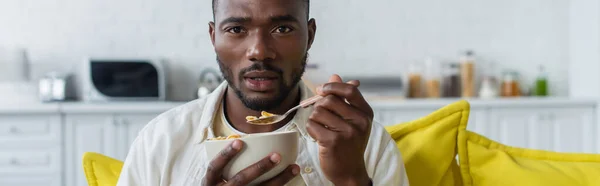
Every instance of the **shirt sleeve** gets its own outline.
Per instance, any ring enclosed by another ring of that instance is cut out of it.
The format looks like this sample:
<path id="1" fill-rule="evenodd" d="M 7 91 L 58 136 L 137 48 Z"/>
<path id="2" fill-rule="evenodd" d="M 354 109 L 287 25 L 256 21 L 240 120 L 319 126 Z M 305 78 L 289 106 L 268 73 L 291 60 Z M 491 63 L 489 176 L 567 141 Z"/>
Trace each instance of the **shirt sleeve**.
<path id="1" fill-rule="evenodd" d="M 376 173 L 372 180 L 374 185 L 388 185 L 409 186 L 408 179 L 406 171 L 402 157 L 400 153 L 393 140 L 389 140 L 387 144 L 383 153 L 377 164 Z"/>
<path id="2" fill-rule="evenodd" d="M 403 159 L 401 153 L 397 147 L 395 142 L 383 127 L 379 126 L 372 128 L 377 131 L 371 131 L 378 134 L 380 138 L 379 139 L 380 145 L 383 150 L 379 150 L 378 158 L 375 167 L 374 176 L 373 174 L 372 181 L 373 185 L 384 185 L 405 186 L 409 186 L 409 184 Z M 375 121 L 373 125 L 379 125 Z"/>

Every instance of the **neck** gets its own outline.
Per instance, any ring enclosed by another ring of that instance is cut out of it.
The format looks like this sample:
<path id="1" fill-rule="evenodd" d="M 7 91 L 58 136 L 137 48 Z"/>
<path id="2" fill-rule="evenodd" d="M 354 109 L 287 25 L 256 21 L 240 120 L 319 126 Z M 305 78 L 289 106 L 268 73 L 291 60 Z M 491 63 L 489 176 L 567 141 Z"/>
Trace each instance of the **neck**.
<path id="1" fill-rule="evenodd" d="M 225 105 L 226 117 L 233 127 L 240 131 L 248 134 L 252 133 L 256 133 L 271 132 L 276 130 L 280 128 L 290 121 L 294 117 L 289 117 L 282 121 L 278 123 L 271 125 L 256 125 L 250 124 L 246 122 L 246 116 L 260 116 L 260 111 L 257 111 L 247 108 L 240 99 L 235 93 L 234 91 L 228 91 L 232 88 L 228 87 L 226 93 L 224 97 L 225 101 Z M 299 104 L 300 100 L 300 90 L 298 84 L 290 93 L 282 103 L 277 108 L 270 110 L 266 110 L 267 112 L 277 114 L 282 114 L 298 104 Z"/>

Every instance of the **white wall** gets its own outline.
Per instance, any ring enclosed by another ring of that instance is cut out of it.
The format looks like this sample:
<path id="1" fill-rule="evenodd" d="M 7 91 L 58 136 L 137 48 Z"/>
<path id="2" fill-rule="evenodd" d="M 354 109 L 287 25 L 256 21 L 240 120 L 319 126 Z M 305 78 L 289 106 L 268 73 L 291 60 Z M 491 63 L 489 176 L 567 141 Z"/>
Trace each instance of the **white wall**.
<path id="1" fill-rule="evenodd" d="M 408 63 L 431 55 L 442 59 L 456 59 L 459 52 L 469 48 L 482 55 L 484 60 L 497 62 L 499 67 L 517 69 L 524 75 L 527 83 L 531 82 L 538 64 L 544 64 L 549 72 L 554 94 L 564 95 L 568 93 L 568 30 L 569 0 L 515 0 L 493 1 L 461 0 L 423 0 L 419 1 L 397 0 L 312 0 L 312 16 L 317 19 L 318 28 L 316 44 L 311 51 L 311 61 L 321 64 L 330 71 L 351 75 L 362 73 L 373 75 L 377 73 L 395 75 L 403 71 Z M 207 23 L 211 18 L 210 0 L 13 0 L 0 0 L 0 46 L 23 46 L 28 48 L 32 57 L 34 78 L 47 71 L 55 69 L 72 70 L 83 56 L 164 56 L 172 59 L 172 71 L 176 73 L 171 81 L 175 99 L 188 99 L 194 91 L 189 85 L 194 83 L 201 68 L 205 66 L 216 67 L 213 50 L 207 34 Z"/>
<path id="2" fill-rule="evenodd" d="M 570 50 L 569 55 L 571 64 L 569 70 L 569 85 L 569 96 L 580 97 L 591 97 L 596 98 L 600 97 L 600 3 L 596 0 L 572 0 L 570 8 L 570 39 L 569 46 Z"/>

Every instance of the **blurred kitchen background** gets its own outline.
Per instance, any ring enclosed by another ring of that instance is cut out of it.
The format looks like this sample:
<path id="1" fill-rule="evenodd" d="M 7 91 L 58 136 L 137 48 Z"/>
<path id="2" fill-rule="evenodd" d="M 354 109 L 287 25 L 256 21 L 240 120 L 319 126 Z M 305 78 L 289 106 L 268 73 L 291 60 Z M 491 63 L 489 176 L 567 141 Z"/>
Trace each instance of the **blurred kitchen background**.
<path id="1" fill-rule="evenodd" d="M 384 125 L 391 125 L 419 118 L 445 105 L 461 99 L 468 99 L 472 106 L 469 128 L 508 145 L 557 151 L 600 153 L 600 130 L 598 126 L 600 87 L 600 3 L 596 0 L 515 0 L 493 1 L 459 0 L 424 0 L 418 1 L 396 0 L 312 0 L 311 15 L 317 22 L 316 40 L 309 54 L 308 68 L 303 80 L 312 86 L 322 83 L 333 73 L 362 81 L 361 89 L 376 112 L 375 120 Z M 98 152 L 123 160 L 130 144 L 143 126 L 158 114 L 194 99 L 205 96 L 222 80 L 208 33 L 208 22 L 212 20 L 211 0 L 0 0 L 0 145 L 4 150 L 0 152 L 0 185 L 86 185 L 80 161 L 83 152 Z"/>

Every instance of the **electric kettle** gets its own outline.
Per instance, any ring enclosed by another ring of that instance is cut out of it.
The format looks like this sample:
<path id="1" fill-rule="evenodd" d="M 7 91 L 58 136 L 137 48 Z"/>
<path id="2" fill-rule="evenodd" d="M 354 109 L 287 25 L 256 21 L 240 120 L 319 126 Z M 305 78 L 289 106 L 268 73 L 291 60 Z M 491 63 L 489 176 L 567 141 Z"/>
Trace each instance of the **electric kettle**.
<path id="1" fill-rule="evenodd" d="M 199 82 L 198 84 L 198 88 L 195 97 L 198 98 L 203 98 L 205 97 L 214 91 L 224 80 L 220 73 L 213 68 L 205 68 L 200 74 Z"/>

